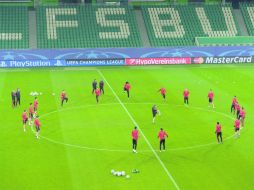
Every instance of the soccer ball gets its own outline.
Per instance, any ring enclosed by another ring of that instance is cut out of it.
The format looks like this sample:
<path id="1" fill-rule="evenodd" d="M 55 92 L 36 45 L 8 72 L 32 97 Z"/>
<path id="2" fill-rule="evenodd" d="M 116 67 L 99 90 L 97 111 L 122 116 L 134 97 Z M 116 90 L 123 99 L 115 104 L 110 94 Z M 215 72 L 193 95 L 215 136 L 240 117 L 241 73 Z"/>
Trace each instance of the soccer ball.
<path id="1" fill-rule="evenodd" d="M 129 179 L 131 177 L 128 175 L 126 175 L 126 179 Z"/>
<path id="2" fill-rule="evenodd" d="M 53 97 L 55 94 L 56 93 L 52 93 Z"/>
<path id="3" fill-rule="evenodd" d="M 117 176 L 121 176 L 123 174 L 121 172 L 117 172 Z"/>
<path id="4" fill-rule="evenodd" d="M 113 175 L 115 172 L 115 170 L 112 169 L 111 172 Z"/>
<path id="5" fill-rule="evenodd" d="M 121 174 L 123 176 L 127 175 L 126 174 L 125 171 L 122 171 Z"/>
<path id="6" fill-rule="evenodd" d="M 42 95 L 42 92 L 38 93 L 41 95 Z"/>

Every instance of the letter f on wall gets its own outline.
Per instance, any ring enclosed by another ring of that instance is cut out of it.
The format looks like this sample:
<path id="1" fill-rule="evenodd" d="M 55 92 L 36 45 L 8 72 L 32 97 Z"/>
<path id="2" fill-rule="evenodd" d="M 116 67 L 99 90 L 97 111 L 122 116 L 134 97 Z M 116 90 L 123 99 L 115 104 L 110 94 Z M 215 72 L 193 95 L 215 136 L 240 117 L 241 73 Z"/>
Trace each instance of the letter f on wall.
<path id="1" fill-rule="evenodd" d="M 76 8 L 47 8 L 46 11 L 47 32 L 48 39 L 57 39 L 57 28 L 70 27 L 78 27 L 78 22 L 74 20 L 57 21 L 56 18 L 57 15 L 76 15 Z"/>

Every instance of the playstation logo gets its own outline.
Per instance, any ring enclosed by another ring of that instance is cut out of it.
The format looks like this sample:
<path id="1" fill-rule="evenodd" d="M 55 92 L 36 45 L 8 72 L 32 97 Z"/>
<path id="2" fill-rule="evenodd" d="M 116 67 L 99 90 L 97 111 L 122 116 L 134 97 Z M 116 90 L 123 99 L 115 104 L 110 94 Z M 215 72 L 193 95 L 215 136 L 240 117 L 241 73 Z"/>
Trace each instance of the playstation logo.
<path id="1" fill-rule="evenodd" d="M 3 68 L 3 67 L 7 67 L 7 65 L 5 61 L 1 61 L 0 63 L 0 67 Z"/>
<path id="2" fill-rule="evenodd" d="M 63 66 L 65 65 L 61 62 L 63 61 L 57 60 L 55 64 L 53 65 L 56 66 Z"/>

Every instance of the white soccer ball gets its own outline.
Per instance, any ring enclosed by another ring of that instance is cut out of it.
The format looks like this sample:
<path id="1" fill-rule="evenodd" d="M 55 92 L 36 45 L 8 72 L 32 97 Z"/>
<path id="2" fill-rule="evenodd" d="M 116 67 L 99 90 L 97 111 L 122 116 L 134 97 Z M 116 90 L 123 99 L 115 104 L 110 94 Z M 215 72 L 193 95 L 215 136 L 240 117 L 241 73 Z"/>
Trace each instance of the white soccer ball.
<path id="1" fill-rule="evenodd" d="M 115 172 L 115 170 L 112 169 L 111 172 L 113 175 Z"/>
<path id="2" fill-rule="evenodd" d="M 129 179 L 131 177 L 128 175 L 126 175 L 126 178 Z"/>
<path id="3" fill-rule="evenodd" d="M 127 175 L 126 174 L 125 171 L 122 171 L 121 174 L 123 176 Z"/>
<path id="4" fill-rule="evenodd" d="M 117 172 L 117 176 L 121 176 L 123 174 L 121 172 Z"/>
<path id="5" fill-rule="evenodd" d="M 53 97 L 55 94 L 56 93 L 52 93 Z"/>

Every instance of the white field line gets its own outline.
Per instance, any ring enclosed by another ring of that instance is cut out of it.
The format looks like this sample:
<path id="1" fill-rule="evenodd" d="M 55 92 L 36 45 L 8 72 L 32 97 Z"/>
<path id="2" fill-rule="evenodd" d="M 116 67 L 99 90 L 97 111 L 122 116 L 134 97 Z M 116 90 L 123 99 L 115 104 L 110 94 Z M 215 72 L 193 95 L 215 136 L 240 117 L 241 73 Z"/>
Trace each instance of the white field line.
<path id="1" fill-rule="evenodd" d="M 91 147 L 74 144 L 66 143 L 59 141 L 40 135 L 40 137 L 52 143 L 57 144 L 58 144 L 70 147 L 75 148 L 90 150 L 99 151 L 118 152 L 132 152 L 129 150 L 123 149 L 119 149 L 101 148 Z M 166 149 L 169 151 L 173 151 L 190 150 L 205 147 L 212 145 L 216 145 L 218 143 L 214 142 L 210 142 L 210 143 L 203 144 L 191 146 L 182 147 L 170 148 Z M 93 104 L 89 104 L 91 105 L 84 105 L 72 107 L 64 108 L 66 109 L 55 110 L 47 113 L 40 116 L 40 118 L 42 118 L 55 113 L 60 112 L 71 110 L 84 108 L 96 106 Z M 215 111 L 213 110 L 208 110 L 203 108 L 197 107 L 188 107 L 209 112 L 212 112 L 217 114 L 222 115 L 230 119 L 233 119 L 234 121 L 234 118 L 224 113 Z M 154 104 L 162 106 L 166 106 L 170 104 L 163 104 L 151 102 L 135 103 L 123 102 L 123 104 L 134 104 L 132 105 L 138 104 L 143 105 L 148 104 Z M 119 103 L 105 103 L 103 104 L 99 104 L 102 106 L 108 106 L 115 105 L 119 105 Z M 229 136 L 224 139 L 224 141 L 229 140 L 234 137 L 234 133 L 233 135 Z M 139 151 L 140 153 L 145 152 L 149 152 L 152 150 L 148 149 L 150 150 L 141 150 Z M 182 107 L 185 105 L 172 105 L 178 107 Z"/>
<path id="2" fill-rule="evenodd" d="M 108 82 L 103 74 L 100 70 L 97 70 L 97 71 L 103 79 L 110 89 L 115 97 L 127 114 L 133 123 L 134 125 L 138 127 L 140 132 L 148 145 L 159 162 L 163 168 L 169 178 L 173 183 L 176 189 L 178 190 L 180 189 L 174 178 L 172 176 L 162 161 L 146 137 L 142 130 L 138 125 L 137 123 L 132 116 L 126 107 L 115 92 L 111 86 Z"/>

